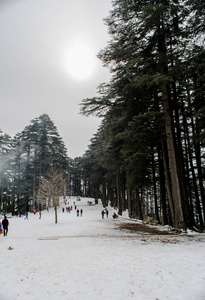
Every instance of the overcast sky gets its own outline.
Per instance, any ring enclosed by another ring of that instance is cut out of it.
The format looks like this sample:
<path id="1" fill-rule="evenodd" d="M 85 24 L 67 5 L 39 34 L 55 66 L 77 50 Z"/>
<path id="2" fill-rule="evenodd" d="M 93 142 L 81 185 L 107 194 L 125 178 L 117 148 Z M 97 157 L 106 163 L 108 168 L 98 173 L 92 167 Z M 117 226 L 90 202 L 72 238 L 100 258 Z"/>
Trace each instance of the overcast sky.
<path id="1" fill-rule="evenodd" d="M 0 99 L 1 103 L 0 110 L 0 130 L 12 136 L 21 131 L 35 118 L 44 113 L 48 114 L 53 121 L 68 150 L 68 156 L 72 158 L 83 155 L 92 137 L 96 132 L 101 120 L 94 117 L 84 117 L 79 114 L 81 101 L 85 98 L 90 98 L 96 95 L 98 85 L 109 80 L 110 75 L 108 70 L 102 67 L 101 61 L 96 58 L 96 54 L 105 47 L 109 38 L 103 18 L 107 17 L 111 6 L 111 0 L 0 0 Z"/>

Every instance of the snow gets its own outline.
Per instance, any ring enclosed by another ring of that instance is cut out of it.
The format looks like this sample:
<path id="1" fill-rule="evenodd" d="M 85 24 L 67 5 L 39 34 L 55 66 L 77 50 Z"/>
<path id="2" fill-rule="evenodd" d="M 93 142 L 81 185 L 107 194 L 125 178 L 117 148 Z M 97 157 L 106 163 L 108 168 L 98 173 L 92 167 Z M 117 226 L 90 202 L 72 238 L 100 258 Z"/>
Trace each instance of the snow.
<path id="1" fill-rule="evenodd" d="M 42 218 L 39 220 L 39 214 L 34 215 L 30 213 L 28 219 L 17 217 L 8 218 L 10 222 L 8 236 L 1 235 L 0 240 L 1 251 L 0 260 L 0 300 L 34 300 L 38 299 L 49 300 L 99 300 L 103 299 L 118 300 L 136 299 L 141 300 L 205 300 L 205 253 L 204 249 L 205 235 L 191 233 L 178 237 L 157 236 L 152 237 L 120 230 L 117 225 L 121 222 L 129 222 L 126 214 L 115 221 L 112 217 L 112 210 L 109 206 L 109 217 L 101 218 L 102 205 L 89 205 L 86 203 L 92 199 L 82 198 L 78 202 L 75 197 L 68 199 L 70 206 L 75 201 L 79 209 L 83 208 L 83 216 L 77 217 L 74 208 L 70 213 L 62 212 L 62 207 L 66 207 L 62 201 L 58 211 L 58 223 L 55 225 L 54 209 L 42 212 Z"/>

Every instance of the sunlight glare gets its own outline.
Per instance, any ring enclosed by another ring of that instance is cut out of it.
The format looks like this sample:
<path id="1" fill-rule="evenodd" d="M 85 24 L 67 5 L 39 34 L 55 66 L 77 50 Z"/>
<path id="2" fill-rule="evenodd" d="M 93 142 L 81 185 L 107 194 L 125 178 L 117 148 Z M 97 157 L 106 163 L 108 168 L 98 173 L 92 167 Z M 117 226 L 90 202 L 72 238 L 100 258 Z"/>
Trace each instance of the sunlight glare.
<path id="1" fill-rule="evenodd" d="M 76 43 L 72 43 L 72 45 L 68 47 L 68 49 L 66 53 L 66 68 L 69 74 L 76 79 L 86 79 L 90 77 L 94 72 L 96 64 L 96 59 L 97 61 L 96 55 L 90 46 L 85 42 L 74 42 Z"/>

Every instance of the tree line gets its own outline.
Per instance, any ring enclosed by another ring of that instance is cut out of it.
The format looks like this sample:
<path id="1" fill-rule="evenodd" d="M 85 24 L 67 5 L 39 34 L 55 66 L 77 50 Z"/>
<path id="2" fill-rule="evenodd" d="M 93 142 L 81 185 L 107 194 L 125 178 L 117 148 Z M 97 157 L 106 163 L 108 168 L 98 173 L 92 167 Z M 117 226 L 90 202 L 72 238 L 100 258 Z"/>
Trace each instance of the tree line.
<path id="1" fill-rule="evenodd" d="M 69 188 L 69 183 L 68 164 L 69 160 L 64 143 L 59 135 L 56 127 L 48 115 L 44 114 L 39 117 L 32 120 L 30 125 L 26 126 L 22 132 L 17 134 L 12 138 L 6 134 L 0 133 L 0 209 L 4 212 L 18 212 L 22 210 L 30 211 L 34 207 L 40 209 L 45 206 L 49 207 L 52 200 L 55 207 L 57 203 L 57 199 L 65 193 L 68 194 Z M 61 179 L 53 188 L 52 193 L 49 182 L 59 177 L 59 169 L 62 172 Z M 43 189 L 43 184 L 47 181 L 47 193 Z M 46 198 L 49 199 L 46 206 Z M 52 179 L 50 174 L 53 174 Z M 65 186 L 67 190 L 65 192 Z"/>
<path id="2" fill-rule="evenodd" d="M 82 175 L 90 188 L 98 195 L 100 182 L 103 201 L 106 205 L 109 199 L 113 205 L 118 207 L 119 213 L 128 208 L 130 216 L 137 217 L 143 219 L 145 215 L 154 216 L 159 223 L 172 225 L 177 228 L 197 228 L 203 231 L 205 212 L 204 181 L 205 111 L 204 99 L 205 85 L 205 58 L 204 41 L 205 7 L 203 1 L 153 0 L 112 0 L 113 7 L 105 21 L 108 27 L 110 38 L 108 44 L 98 55 L 105 66 L 110 68 L 112 75 L 110 82 L 101 84 L 98 89 L 99 96 L 82 100 L 81 113 L 87 116 L 93 114 L 103 118 L 100 129 L 92 140 L 89 149 L 82 158 L 83 170 Z"/>

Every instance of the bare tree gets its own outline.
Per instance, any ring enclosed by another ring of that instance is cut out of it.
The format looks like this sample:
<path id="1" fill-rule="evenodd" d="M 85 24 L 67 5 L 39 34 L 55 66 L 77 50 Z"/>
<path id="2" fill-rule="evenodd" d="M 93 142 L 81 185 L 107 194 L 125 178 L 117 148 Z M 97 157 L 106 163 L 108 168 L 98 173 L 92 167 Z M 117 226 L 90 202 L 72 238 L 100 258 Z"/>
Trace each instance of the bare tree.
<path id="1" fill-rule="evenodd" d="M 59 204 L 59 198 L 62 196 L 66 197 L 66 194 L 68 194 L 70 189 L 69 185 L 68 176 L 63 170 L 53 167 L 51 167 L 44 177 L 41 178 L 40 181 L 38 192 L 38 201 L 42 206 L 46 206 L 47 208 L 52 207 L 54 207 L 55 211 L 55 223 L 57 223 L 57 208 Z"/>

